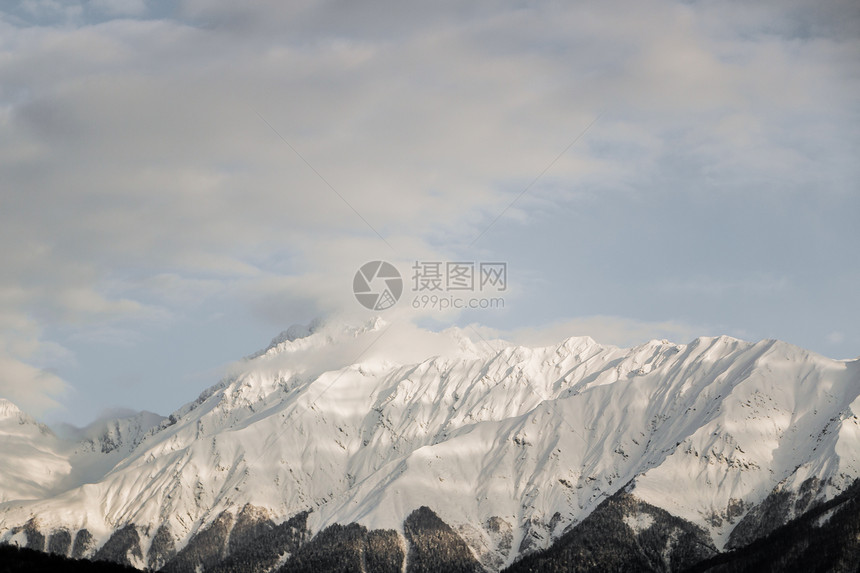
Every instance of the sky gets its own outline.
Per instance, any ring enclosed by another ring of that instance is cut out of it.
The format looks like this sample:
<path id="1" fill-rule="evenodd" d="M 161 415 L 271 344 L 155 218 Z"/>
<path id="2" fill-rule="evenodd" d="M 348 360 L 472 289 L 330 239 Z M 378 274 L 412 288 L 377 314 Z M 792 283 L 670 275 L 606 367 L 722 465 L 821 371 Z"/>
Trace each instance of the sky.
<path id="1" fill-rule="evenodd" d="M 218 380 L 230 362 L 257 351 L 286 327 L 322 317 L 356 321 L 375 315 L 436 330 L 473 324 L 523 342 L 588 335 L 602 343 L 630 346 L 658 337 L 680 342 L 722 333 L 751 341 L 775 337 L 839 360 L 860 356 L 860 4 L 852 0 L 525 2 L 261 1 L 29 0 L 0 3 L 0 393 L 43 421 L 82 424 L 118 407 L 168 414 Z M 457 310 L 423 306 L 413 267 L 417 263 L 505 263 L 503 307 Z M 368 311 L 353 297 L 354 275 L 368 261 L 388 261 L 401 272 L 404 292 L 393 308 Z"/>

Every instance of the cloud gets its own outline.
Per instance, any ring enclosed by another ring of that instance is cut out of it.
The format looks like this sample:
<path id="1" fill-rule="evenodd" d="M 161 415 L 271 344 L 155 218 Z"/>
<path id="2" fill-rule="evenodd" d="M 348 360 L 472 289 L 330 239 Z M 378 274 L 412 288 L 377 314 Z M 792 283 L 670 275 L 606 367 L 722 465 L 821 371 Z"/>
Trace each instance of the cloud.
<path id="1" fill-rule="evenodd" d="M 313 331 L 309 336 L 287 344 L 286 350 L 273 356 L 262 356 L 250 362 L 244 361 L 233 363 L 226 369 L 233 375 L 252 370 L 256 375 L 266 372 L 281 378 L 287 373 L 307 379 L 312 379 L 325 372 L 331 373 L 355 365 L 371 369 L 396 365 L 415 365 L 438 355 L 473 357 L 488 350 L 477 350 L 474 342 L 469 339 L 469 333 L 455 329 L 444 332 L 432 332 L 403 321 L 389 322 L 375 317 L 365 321 L 344 322 L 341 318 L 331 318 L 314 326 Z"/>
<path id="2" fill-rule="evenodd" d="M 836 345 L 843 343 L 845 339 L 844 333 L 837 331 L 833 331 L 826 336 L 826 340 L 829 344 Z"/>
<path id="3" fill-rule="evenodd" d="M 668 339 L 674 342 L 686 342 L 698 336 L 708 335 L 708 329 L 691 325 L 676 321 L 657 321 L 651 322 L 613 316 L 588 316 L 561 321 L 538 327 L 522 328 L 503 333 L 503 337 L 518 343 L 528 345 L 549 345 L 573 336 L 588 336 L 600 343 L 624 347 L 630 347 L 655 339 Z"/>
<path id="4" fill-rule="evenodd" d="M 40 415 L 51 409 L 59 407 L 58 397 L 68 390 L 68 384 L 58 376 L 49 371 L 35 368 L 6 354 L 0 353 L 0 395 L 10 400 L 23 410 L 34 415 Z"/>
<path id="5" fill-rule="evenodd" d="M 417 258 L 444 260 L 510 251 L 528 254 L 535 266 L 557 264 L 551 255 L 531 252 L 533 243 L 507 245 L 499 240 L 507 226 L 541 231 L 542 220 L 568 201 L 581 206 L 584 218 L 592 205 L 646 205 L 676 197 L 822 197 L 853 194 L 858 174 L 854 103 L 860 93 L 856 5 L 833 0 L 812 8 L 797 0 L 787 3 L 606 2 L 597 4 L 435 3 L 409 7 L 387 2 L 353 3 L 182 1 L 171 15 L 159 13 L 155 3 L 101 0 L 89 3 L 26 2 L 0 19 L 0 238 L 0 312 L 35 319 L 43 330 L 62 326 L 78 339 L 135 341 L 135 325 L 168 322 L 212 301 L 240 300 L 256 319 L 282 325 L 297 315 L 354 312 L 350 276 L 366 260 L 385 259 L 406 267 Z M 671 288 L 706 291 L 714 296 L 787 290 L 792 278 L 766 270 L 750 279 L 711 279 L 712 274 L 677 273 Z M 593 318 L 571 323 L 578 331 L 622 345 L 642 337 L 687 333 L 682 325 Z M 576 136 L 602 112 L 590 133 L 561 155 Z M 624 314 L 620 311 L 584 308 L 572 314 Z M 475 245 L 470 244 L 509 205 L 497 224 Z M 6 343 L 32 338 L 7 329 Z M 616 218 L 609 208 L 601 227 L 614 228 Z M 704 237 L 711 252 L 719 248 L 719 237 Z M 637 240 L 617 229 L 618 242 Z M 518 200 L 512 203 L 545 169 L 546 173 Z M 658 238 L 675 239 L 671 228 Z"/>
<path id="6" fill-rule="evenodd" d="M 57 374 L 56 368 L 74 362 L 74 357 L 65 347 L 41 337 L 40 326 L 33 320 L 20 314 L 8 313 L 0 313 L 0 376 L 0 397 L 6 398 L 15 403 L 18 407 L 32 415 L 40 415 L 60 407 L 59 399 L 70 390 L 70 385 Z"/>

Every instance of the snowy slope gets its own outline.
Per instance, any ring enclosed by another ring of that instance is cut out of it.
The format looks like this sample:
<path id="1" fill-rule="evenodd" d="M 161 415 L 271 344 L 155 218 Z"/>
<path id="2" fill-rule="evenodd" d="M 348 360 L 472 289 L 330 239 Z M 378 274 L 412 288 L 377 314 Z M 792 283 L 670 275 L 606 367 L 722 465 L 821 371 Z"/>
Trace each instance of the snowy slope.
<path id="1" fill-rule="evenodd" d="M 313 532 L 336 522 L 402 530 L 404 517 L 425 504 L 460 534 L 483 564 L 493 570 L 534 549 L 547 546 L 569 526 L 582 520 L 605 498 L 629 483 L 632 495 L 707 529 L 717 547 L 724 547 L 733 528 L 776 488 L 796 491 L 811 477 L 821 481 L 813 495 L 830 498 L 860 475 L 860 365 L 856 362 L 834 361 L 778 341 L 750 343 L 726 337 L 697 339 L 685 345 L 654 341 L 629 350 L 600 345 L 589 338 L 571 338 L 553 346 L 531 349 L 483 339 L 472 329 L 432 333 L 376 320 L 364 325 L 319 324 L 289 330 L 264 351 L 236 365 L 232 374 L 150 430 L 143 424 L 119 447 L 102 454 L 93 441 L 88 455 L 111 456 L 111 468 L 99 468 L 74 483 L 59 491 L 46 479 L 27 491 L 7 490 L 0 511 L 0 539 L 9 539 L 34 516 L 43 532 L 86 529 L 96 538 L 90 554 L 116 530 L 131 523 L 139 527 L 143 554 L 159 526 L 167 526 L 178 549 L 225 510 L 235 514 L 248 503 L 265 509 L 279 522 L 308 509 Z M 13 449 L 21 459 L 30 459 L 26 436 Z M 66 459 L 73 466 L 87 448 L 80 445 Z"/>
<path id="2" fill-rule="evenodd" d="M 45 425 L 38 423 L 7 400 L 0 398 L 0 442 L 4 463 L 0 465 L 0 502 L 11 500 L 42 499 L 89 481 L 98 481 L 120 460 L 131 452 L 149 431 L 162 421 L 164 417 L 148 412 L 142 412 L 123 418 L 102 420 L 85 428 L 67 430 L 68 437 L 60 437 Z"/>
<path id="3" fill-rule="evenodd" d="M 71 466 L 63 454 L 61 441 L 45 426 L 36 422 L 7 400 L 0 398 L 0 441 L 3 460 L 0 476 L 0 503 L 12 499 L 37 499 L 46 497 L 60 480 L 70 472 Z"/>

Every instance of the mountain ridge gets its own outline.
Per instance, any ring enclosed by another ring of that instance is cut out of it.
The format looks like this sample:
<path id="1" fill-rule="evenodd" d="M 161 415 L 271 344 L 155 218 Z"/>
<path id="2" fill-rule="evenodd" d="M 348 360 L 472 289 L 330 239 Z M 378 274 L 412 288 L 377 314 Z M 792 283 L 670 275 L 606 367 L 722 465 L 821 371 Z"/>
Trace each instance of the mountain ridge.
<path id="1" fill-rule="evenodd" d="M 337 523 L 405 534 L 404 521 L 417 507 L 428 507 L 456 532 L 483 567 L 494 571 L 533 551 L 547 547 L 628 483 L 633 496 L 701 528 L 722 551 L 735 528 L 779 486 L 794 496 L 809 479 L 819 480 L 811 499 L 831 499 L 859 475 L 860 443 L 860 362 L 832 360 L 780 341 L 745 342 L 731 337 L 699 337 L 686 345 L 654 340 L 630 349 L 601 345 L 587 337 L 571 337 L 557 344 L 533 348 L 470 338 L 463 329 L 434 333 L 375 320 L 349 328 L 323 323 L 285 330 L 266 350 L 236 364 L 225 378 L 147 430 L 136 444 L 104 455 L 122 456 L 101 478 L 41 499 L 4 501 L 0 506 L 0 541 L 27 543 L 15 530 L 37 515 L 43 529 L 87 530 L 94 538 L 89 556 L 121 528 L 134 524 L 143 551 L 128 563 L 145 566 L 146 549 L 162 526 L 178 552 L 226 513 L 235 517 L 247 504 L 267 511 L 275 524 L 308 510 L 307 528 L 312 536 Z M 750 539 L 767 533 L 748 525 Z"/>

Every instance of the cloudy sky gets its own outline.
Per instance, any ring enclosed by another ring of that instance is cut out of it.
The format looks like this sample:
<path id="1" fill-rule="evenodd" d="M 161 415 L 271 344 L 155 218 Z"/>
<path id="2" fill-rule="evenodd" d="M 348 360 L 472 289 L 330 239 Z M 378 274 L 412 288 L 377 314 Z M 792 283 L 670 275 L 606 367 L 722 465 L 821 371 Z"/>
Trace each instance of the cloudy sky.
<path id="1" fill-rule="evenodd" d="M 476 322 L 516 339 L 520 334 L 589 335 L 602 342 L 629 346 L 656 337 L 685 342 L 697 336 L 727 334 L 746 339 L 780 338 L 838 359 L 860 355 L 860 5 L 853 0 L 526 2 L 402 2 L 178 0 L 4 1 L 0 14 L 0 393 L 44 420 L 85 423 L 109 408 L 126 407 L 168 413 L 217 380 L 224 364 L 265 346 L 282 328 L 321 316 L 366 316 L 351 292 L 355 270 L 367 260 L 391 260 L 407 277 L 404 298 L 383 316 L 436 328 Z M 509 285 L 503 308 L 460 312 L 416 311 L 410 307 L 410 267 L 416 261 L 506 261 Z"/>

